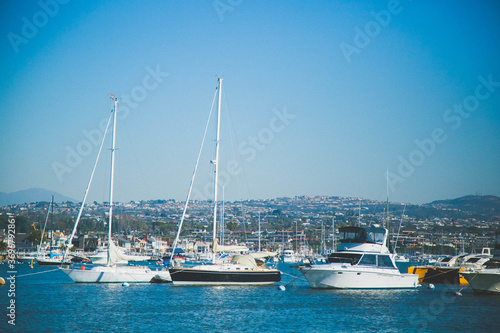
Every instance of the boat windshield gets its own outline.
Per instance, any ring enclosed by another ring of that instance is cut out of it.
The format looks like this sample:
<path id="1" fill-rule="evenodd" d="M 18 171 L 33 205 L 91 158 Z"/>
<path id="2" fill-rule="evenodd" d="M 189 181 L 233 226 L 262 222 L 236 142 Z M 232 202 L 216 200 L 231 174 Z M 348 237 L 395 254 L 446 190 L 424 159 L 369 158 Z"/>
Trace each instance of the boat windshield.
<path id="1" fill-rule="evenodd" d="M 474 263 L 478 262 L 481 258 L 477 257 L 472 257 L 470 258 L 463 263 Z"/>
<path id="2" fill-rule="evenodd" d="M 390 259 L 389 255 L 378 255 L 378 262 L 377 260 L 378 266 L 383 267 L 388 267 L 395 268 L 391 259 Z"/>
<path id="3" fill-rule="evenodd" d="M 333 253 L 328 256 L 327 261 L 329 263 L 348 263 L 353 265 L 357 264 L 362 255 L 361 254 L 349 253 Z"/>
<path id="4" fill-rule="evenodd" d="M 359 262 L 359 265 L 375 266 L 395 268 L 389 256 L 390 255 L 382 255 L 368 254 L 364 254 L 362 258 Z"/>
<path id="5" fill-rule="evenodd" d="M 383 244 L 386 236 L 386 230 L 383 228 L 370 228 L 348 227 L 338 228 L 341 235 L 341 242 L 346 243 L 374 243 Z"/>

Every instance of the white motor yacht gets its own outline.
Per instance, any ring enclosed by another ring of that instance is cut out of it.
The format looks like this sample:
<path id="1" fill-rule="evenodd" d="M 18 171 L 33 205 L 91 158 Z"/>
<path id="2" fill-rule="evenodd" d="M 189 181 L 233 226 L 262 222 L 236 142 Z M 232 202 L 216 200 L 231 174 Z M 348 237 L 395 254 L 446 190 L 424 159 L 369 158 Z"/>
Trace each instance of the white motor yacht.
<path id="1" fill-rule="evenodd" d="M 298 266 L 299 270 L 304 276 L 312 288 L 357 289 L 393 289 L 416 288 L 418 284 L 418 275 L 400 273 L 386 244 L 388 231 L 384 228 L 362 227 L 346 227 L 338 229 L 342 239 L 337 252 L 330 254 L 327 259 L 327 263 Z"/>
<path id="2" fill-rule="evenodd" d="M 296 263 L 300 262 L 303 258 L 303 257 L 292 250 L 290 249 L 285 249 L 282 254 L 281 257 L 282 262 L 287 263 Z"/>
<path id="3" fill-rule="evenodd" d="M 492 258 L 491 258 L 483 265 L 485 266 L 468 268 L 467 270 L 460 273 L 467 281 L 473 289 L 474 291 L 500 294 L 500 232 L 496 232 L 495 251 Z"/>

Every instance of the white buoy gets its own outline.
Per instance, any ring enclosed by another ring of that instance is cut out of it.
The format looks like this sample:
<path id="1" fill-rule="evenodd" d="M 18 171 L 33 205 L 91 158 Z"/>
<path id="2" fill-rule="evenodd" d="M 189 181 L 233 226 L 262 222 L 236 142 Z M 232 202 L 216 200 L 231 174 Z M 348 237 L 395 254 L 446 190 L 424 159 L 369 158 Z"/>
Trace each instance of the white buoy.
<path id="1" fill-rule="evenodd" d="M 280 285 L 278 288 L 280 289 L 278 290 L 285 291 L 286 289 L 287 288 L 283 285 Z"/>
<path id="2" fill-rule="evenodd" d="M 125 282 L 122 284 L 122 286 L 127 287 L 129 286 L 129 283 Z"/>
<path id="3" fill-rule="evenodd" d="M 453 295 L 458 296 L 462 296 L 462 293 L 459 291 L 457 291 L 453 293 L 455 294 Z"/>
<path id="4" fill-rule="evenodd" d="M 430 283 L 427 285 L 428 290 L 429 289 L 434 289 L 435 288 L 434 284 Z"/>

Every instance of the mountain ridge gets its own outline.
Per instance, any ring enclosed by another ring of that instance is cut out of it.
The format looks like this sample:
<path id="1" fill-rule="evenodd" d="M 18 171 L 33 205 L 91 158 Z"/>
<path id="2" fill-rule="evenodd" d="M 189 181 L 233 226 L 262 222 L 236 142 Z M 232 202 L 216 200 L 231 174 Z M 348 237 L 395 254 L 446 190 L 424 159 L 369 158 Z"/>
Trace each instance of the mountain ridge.
<path id="1" fill-rule="evenodd" d="M 57 192 L 41 188 L 29 188 L 31 189 L 22 190 L 10 193 L 0 192 L 0 206 L 7 206 L 11 205 L 28 203 L 44 201 L 50 201 L 53 194 L 54 196 L 54 202 L 67 202 L 65 201 L 79 202 L 72 198 L 66 196 Z"/>
<path id="2" fill-rule="evenodd" d="M 500 197 L 492 195 L 469 195 L 453 199 L 437 200 L 430 203 L 423 205 L 425 206 L 429 206 L 440 209 L 457 210 L 464 212 L 487 215 L 491 216 L 500 215 Z"/>
<path id="3" fill-rule="evenodd" d="M 455 211 L 464 213 L 468 215 L 477 214 L 488 216 L 500 216 L 500 197 L 492 195 L 468 195 L 453 199 L 436 200 L 422 205 L 409 205 L 418 210 L 427 209 L 435 209 L 441 211 Z M 41 188 L 31 188 L 29 189 L 8 193 L 0 192 L 0 207 L 19 204 L 32 203 L 44 201 L 49 202 L 53 194 L 55 202 L 79 202 L 79 201 L 54 191 Z"/>

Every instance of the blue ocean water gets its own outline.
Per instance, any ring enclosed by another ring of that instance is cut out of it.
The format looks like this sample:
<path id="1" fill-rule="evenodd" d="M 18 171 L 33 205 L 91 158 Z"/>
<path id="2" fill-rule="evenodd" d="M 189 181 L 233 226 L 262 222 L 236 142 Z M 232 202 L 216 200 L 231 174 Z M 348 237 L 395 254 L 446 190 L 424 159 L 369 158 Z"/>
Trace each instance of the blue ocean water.
<path id="1" fill-rule="evenodd" d="M 419 288 L 415 290 L 312 290 L 296 271 L 286 265 L 278 266 L 284 274 L 282 284 L 287 286 L 284 292 L 276 286 L 254 287 L 176 287 L 169 284 L 138 284 L 125 287 L 120 284 L 75 284 L 66 275 L 52 267 L 35 267 L 31 270 L 27 264 L 20 264 L 16 267 L 19 276 L 15 282 L 15 297 L 8 297 L 10 285 L 0 286 L 0 332 L 202 332 L 345 332 L 498 332 L 500 328 L 500 296 L 476 294 L 468 287 L 437 285 L 435 289 Z M 8 324 L 9 302 L 15 300 L 15 326 Z M 6 278 L 7 265 L 0 265 L 0 276 Z M 463 296 L 455 296 L 453 292 L 461 290 Z"/>

